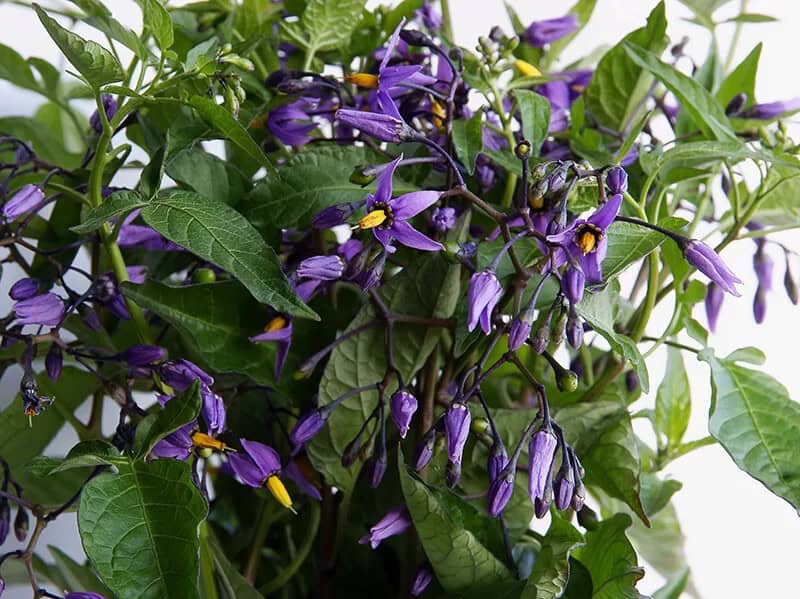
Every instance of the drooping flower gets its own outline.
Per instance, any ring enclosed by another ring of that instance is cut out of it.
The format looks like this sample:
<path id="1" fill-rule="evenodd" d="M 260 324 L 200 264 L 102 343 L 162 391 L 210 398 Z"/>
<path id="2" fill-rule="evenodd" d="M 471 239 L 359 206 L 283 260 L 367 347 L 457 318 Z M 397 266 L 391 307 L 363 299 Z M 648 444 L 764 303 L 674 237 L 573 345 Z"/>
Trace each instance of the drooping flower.
<path id="1" fill-rule="evenodd" d="M 472 275 L 467 293 L 468 310 L 467 327 L 470 332 L 480 325 L 485 334 L 490 334 L 492 325 L 492 313 L 503 294 L 503 287 L 500 283 L 494 271 L 489 268 Z"/>
<path id="2" fill-rule="evenodd" d="M 498 438 L 491 447 L 487 461 L 487 469 L 489 480 L 493 482 L 508 463 L 508 456 L 505 448 L 502 442 Z"/>
<path id="3" fill-rule="evenodd" d="M 689 264 L 704 274 L 723 290 L 737 297 L 741 295 L 734 285 L 742 282 L 727 266 L 713 249 L 701 241 L 690 239 L 682 244 L 683 255 Z"/>
<path id="4" fill-rule="evenodd" d="M 390 411 L 392 418 L 397 426 L 400 433 L 401 438 L 405 438 L 408 432 L 412 418 L 418 407 L 418 402 L 414 395 L 404 390 L 400 390 L 393 394 L 390 400 Z"/>
<path id="5" fill-rule="evenodd" d="M 440 197 L 440 192 L 432 191 L 420 191 L 408 193 L 392 199 L 392 179 L 397 166 L 402 158 L 402 154 L 389 164 L 378 176 L 375 195 L 368 195 L 366 201 L 367 214 L 357 223 L 360 229 L 372 229 L 375 238 L 391 253 L 396 250 L 393 241 L 409 247 L 425 251 L 440 251 L 444 247 L 438 242 L 434 241 L 411 226 L 407 221 L 434 204 Z"/>
<path id="6" fill-rule="evenodd" d="M 575 480 L 573 470 L 570 464 L 566 463 L 559 470 L 554 482 L 555 504 L 558 509 L 565 510 L 570 506 L 574 494 L 575 486 Z"/>
<path id="7" fill-rule="evenodd" d="M 306 443 L 319 433 L 324 426 L 328 416 L 329 412 L 318 409 L 313 409 L 300 417 L 290 433 L 290 438 L 293 444 L 297 447 Z"/>
<path id="8" fill-rule="evenodd" d="M 529 493 L 531 500 L 544 498 L 547 485 L 549 479 L 557 445 L 557 440 L 555 436 L 549 429 L 541 428 L 533 436 L 528 446 L 529 456 L 528 474 Z"/>
<path id="9" fill-rule="evenodd" d="M 399 116 L 375 112 L 347 109 L 339 109 L 335 115 L 335 120 L 340 124 L 354 128 L 381 141 L 393 143 L 400 143 L 410 140 L 416 134 Z"/>
<path id="10" fill-rule="evenodd" d="M 533 322 L 532 319 L 532 312 L 529 316 L 527 309 L 516 316 L 512 322 L 510 327 L 508 344 L 511 351 L 515 351 L 524 345 L 530 336 Z"/>
<path id="11" fill-rule="evenodd" d="M 14 309 L 17 324 L 24 325 L 31 325 L 56 326 L 61 323 L 65 313 L 64 301 L 58 296 L 52 293 L 46 293 L 15 302 Z"/>
<path id="12" fill-rule="evenodd" d="M 6 220 L 11 221 L 27 213 L 37 209 L 44 203 L 45 199 L 44 191 L 36 185 L 32 184 L 26 184 L 11 197 L 2 207 L 2 213 Z"/>
<path id="13" fill-rule="evenodd" d="M 215 379 L 191 361 L 184 359 L 176 359 L 163 364 L 160 370 L 160 374 L 163 381 L 169 386 L 179 392 L 185 391 L 196 379 L 206 385 L 213 385 Z"/>
<path id="14" fill-rule="evenodd" d="M 513 494 L 516 469 L 516 464 L 509 464 L 502 470 L 497 475 L 490 485 L 487 497 L 487 510 L 490 516 L 495 517 L 501 513 L 507 504 Z"/>
<path id="15" fill-rule="evenodd" d="M 774 262 L 770 256 L 765 251 L 765 244 L 763 239 L 757 240 L 758 248 L 753 259 L 753 265 L 757 278 L 758 284 L 753 306 L 754 316 L 756 323 L 762 323 L 766 314 L 766 301 L 768 292 L 772 290 Z"/>
<path id="16" fill-rule="evenodd" d="M 309 98 L 301 97 L 296 100 L 270 110 L 267 119 L 267 126 L 271 133 L 282 143 L 289 146 L 299 147 L 307 143 L 311 138 L 309 134 L 317 128 L 317 124 L 312 121 L 308 112 L 316 108 L 317 102 Z"/>
<path id="17" fill-rule="evenodd" d="M 471 423 L 471 416 L 469 408 L 463 402 L 453 402 L 445 414 L 445 432 L 448 449 L 448 458 L 450 462 L 460 464 L 462 457 L 465 444 L 468 437 Z"/>
<path id="18" fill-rule="evenodd" d="M 121 353 L 120 357 L 131 366 L 137 367 L 146 366 L 163 360 L 166 356 L 166 350 L 162 347 L 151 345 L 143 345 L 137 344 L 130 347 Z"/>
<path id="19" fill-rule="evenodd" d="M 243 483 L 255 488 L 266 487 L 279 503 L 286 508 L 294 511 L 292 507 L 293 503 L 283 483 L 278 475 L 281 471 L 280 455 L 272 448 L 259 442 L 240 439 L 244 453 L 234 454 L 229 455 L 229 460 L 232 467 L 237 476 Z"/>
<path id="20" fill-rule="evenodd" d="M 602 280 L 602 262 L 607 252 L 608 242 L 606 230 L 618 213 L 622 200 L 622 195 L 616 194 L 608 199 L 598 210 L 587 219 L 576 219 L 565 229 L 558 233 L 546 236 L 548 241 L 560 245 L 563 252 L 558 252 L 554 259 L 555 265 L 569 261 L 578 265 L 588 281 L 595 282 Z"/>
<path id="21" fill-rule="evenodd" d="M 571 13 L 561 17 L 532 22 L 527 28 L 524 33 L 524 37 L 528 43 L 535 47 L 543 47 L 572 33 L 578 29 L 579 25 L 577 15 Z"/>
<path id="22" fill-rule="evenodd" d="M 421 595 L 428 587 L 432 581 L 433 577 L 433 572 L 429 564 L 423 564 L 417 571 L 414 577 L 410 591 L 411 595 L 414 597 Z"/>
<path id="23" fill-rule="evenodd" d="M 411 517 L 405 505 L 401 505 L 393 508 L 373 526 L 369 529 L 369 533 L 359 540 L 360 545 L 369 543 L 372 549 L 376 549 L 382 541 L 394 535 L 401 534 L 410 528 L 412 525 Z"/>

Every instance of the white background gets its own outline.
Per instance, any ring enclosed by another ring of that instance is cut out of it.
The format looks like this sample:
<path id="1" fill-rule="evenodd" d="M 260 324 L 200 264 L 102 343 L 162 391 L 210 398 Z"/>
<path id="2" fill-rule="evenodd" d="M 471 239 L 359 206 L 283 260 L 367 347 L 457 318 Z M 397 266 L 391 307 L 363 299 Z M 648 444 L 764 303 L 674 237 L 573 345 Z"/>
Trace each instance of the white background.
<path id="1" fill-rule="evenodd" d="M 685 549 L 699 596 L 712 599 L 800 597 L 800 575 L 796 564 L 800 522 L 793 508 L 740 471 L 720 447 L 706 447 L 670 465 L 666 473 L 685 484 L 674 499 L 686 538 Z M 745 282 L 742 299 L 726 298 L 717 333 L 710 343 L 722 355 L 741 346 L 754 345 L 765 349 L 768 357 L 764 369 L 784 383 L 794 398 L 800 398 L 795 337 L 800 333 L 797 308 L 791 305 L 782 290 L 783 265 L 781 252 L 772 252 L 776 262 L 776 291 L 770 295 L 767 321 L 760 327 L 753 323 L 751 306 L 755 285 L 751 264 L 754 242 L 745 239 L 729 247 L 723 256 Z M 737 48 L 735 64 L 759 42 L 764 42 L 757 87 L 758 100 L 764 102 L 800 96 L 796 61 L 800 23 L 800 4 L 794 0 L 751 0 L 747 12 L 760 12 L 780 18 L 778 23 L 746 25 Z M 602 44 L 613 44 L 624 34 L 642 25 L 655 2 L 640 0 L 599 0 L 593 19 L 566 52 L 564 65 Z M 30 11 L 0 3 L 0 40 L 26 56 L 33 55 L 57 62 L 58 52 Z M 510 31 L 502 1 L 450 0 L 457 41 L 469 48 L 496 23 Z M 710 396 L 707 367 L 688 356 L 686 361 L 692 386 L 693 412 L 687 439 L 707 436 L 707 414 Z M 703 30 L 685 21 L 690 12 L 674 0 L 666 1 L 670 36 L 675 41 L 687 34 L 692 39 L 686 50 L 700 63 L 706 53 L 710 36 Z M 573 2 L 510 0 L 523 22 L 562 15 Z M 36 96 L 17 91 L 0 80 L 0 115 L 30 114 L 39 100 Z M 55 544 L 73 553 L 80 552 L 73 520 L 65 518 L 46 530 L 42 544 Z M 138 31 L 141 19 L 133 1 L 106 0 L 119 20 Z M 649 362 L 653 389 L 663 374 L 664 354 L 659 352 Z M 668 318 L 668 306 L 661 306 L 648 330 L 659 335 Z M 652 592 L 662 584 L 659 575 L 649 572 L 638 587 L 645 594 Z M 727 24 L 718 30 L 720 45 L 726 49 L 734 28 Z M 798 237 L 790 232 L 775 238 L 796 249 L 800 248 Z M 735 16 L 738 2 L 733 2 L 719 12 L 717 17 Z M 14 391 L 4 384 L 0 404 L 10 401 Z M 643 399 L 637 407 L 652 407 L 652 397 Z M 30 591 L 20 591 L 9 596 L 28 597 Z M 2 290 L 8 289 L 9 280 L 2 281 Z M 794 122 L 790 129 L 800 138 Z M 640 430 L 648 439 L 646 427 Z M 93 36 L 82 28 L 83 35 Z"/>

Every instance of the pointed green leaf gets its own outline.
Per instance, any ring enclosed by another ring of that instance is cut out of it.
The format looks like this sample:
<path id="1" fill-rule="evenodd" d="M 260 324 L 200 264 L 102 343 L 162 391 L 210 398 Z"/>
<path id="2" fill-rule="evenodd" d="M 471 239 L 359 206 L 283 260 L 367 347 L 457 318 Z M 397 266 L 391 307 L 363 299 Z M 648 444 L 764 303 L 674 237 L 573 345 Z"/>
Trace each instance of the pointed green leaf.
<path id="1" fill-rule="evenodd" d="M 521 112 L 522 124 L 523 137 L 532 144 L 532 155 L 537 156 L 549 129 L 550 117 L 550 102 L 542 95 L 530 90 L 516 90 L 514 94 Z"/>
<path id="2" fill-rule="evenodd" d="M 452 141 L 458 157 L 467 170 L 468 174 L 472 175 L 475 170 L 475 161 L 482 148 L 482 112 L 477 112 L 468 120 L 458 119 L 453 122 Z"/>
<path id="3" fill-rule="evenodd" d="M 91 209 L 83 216 L 81 224 L 71 227 L 70 230 L 81 235 L 87 234 L 100 228 L 104 223 L 116 218 L 123 218 L 129 213 L 136 209 L 143 207 L 148 203 L 136 192 L 124 190 L 112 193 L 109 197 L 105 199 L 101 205 Z"/>
<path id="4" fill-rule="evenodd" d="M 152 33 L 159 47 L 162 51 L 171 47 L 174 41 L 173 23 L 169 13 L 159 0 L 138 0 L 142 10 L 144 24 Z"/>
<path id="5" fill-rule="evenodd" d="M 27 470 L 33 472 L 38 476 L 47 476 L 54 473 L 74 468 L 89 467 L 114 464 L 121 457 L 119 451 L 111 444 L 103 440 L 92 440 L 81 442 L 74 446 L 63 459 L 44 456 L 37 456 L 27 466 Z"/>
<path id="6" fill-rule="evenodd" d="M 202 403 L 198 381 L 194 381 L 190 387 L 166 403 L 162 409 L 146 417 L 137 426 L 133 450 L 136 457 L 143 458 L 148 455 L 155 445 L 162 439 L 183 426 L 195 420 L 199 413 Z"/>
<path id="7" fill-rule="evenodd" d="M 722 82 L 719 89 L 715 95 L 721 106 L 726 106 L 737 94 L 742 93 L 746 95 L 746 99 L 745 106 L 749 106 L 756 102 L 755 95 L 755 88 L 758 65 L 762 49 L 763 44 L 759 42 L 745 58 Z"/>
<path id="8" fill-rule="evenodd" d="M 556 599 L 561 596 L 565 590 L 569 576 L 569 558 L 571 551 L 583 544 L 584 538 L 582 534 L 572 526 L 568 520 L 551 511 L 552 517 L 550 526 L 542 541 L 542 547 L 536 558 L 533 568 L 520 599 Z"/>
<path id="9" fill-rule="evenodd" d="M 680 443 L 687 428 L 691 409 L 691 399 L 689 382 L 680 350 L 671 346 L 668 350 L 668 359 L 664 378 L 658 388 L 655 406 L 655 426 L 657 433 L 665 439 L 668 448 L 677 447 Z"/>
<path id="10" fill-rule="evenodd" d="M 631 223 L 623 222 L 615 222 L 607 229 L 608 243 L 608 252 L 602 263 L 604 280 L 609 282 L 630 266 L 638 262 L 662 244 L 666 238 L 663 234 Z M 679 230 L 686 224 L 685 220 L 675 217 L 669 217 L 659 222 L 659 226 L 672 230 Z"/>

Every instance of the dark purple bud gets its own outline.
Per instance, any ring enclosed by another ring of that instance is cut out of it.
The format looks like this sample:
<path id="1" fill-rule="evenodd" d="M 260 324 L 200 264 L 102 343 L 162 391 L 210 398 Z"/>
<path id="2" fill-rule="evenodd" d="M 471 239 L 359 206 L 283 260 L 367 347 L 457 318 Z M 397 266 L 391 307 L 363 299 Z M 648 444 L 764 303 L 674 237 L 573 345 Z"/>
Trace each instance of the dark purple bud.
<path id="1" fill-rule="evenodd" d="M 753 311 L 755 322 L 759 324 L 763 323 L 766 315 L 767 303 L 767 292 L 760 284 L 757 288 L 753 304 Z"/>
<path id="2" fill-rule="evenodd" d="M 150 345 L 133 345 L 123 352 L 120 357 L 129 365 L 135 367 L 147 366 L 154 363 L 164 360 L 166 356 L 166 350 L 162 347 Z"/>
<path id="3" fill-rule="evenodd" d="M 464 403 L 458 402 L 454 402 L 450 406 L 445 416 L 445 433 L 447 441 L 449 460 L 456 463 L 460 463 L 463 454 L 463 450 L 469 433 L 471 422 L 471 415 L 469 409 Z"/>
<path id="4" fill-rule="evenodd" d="M 534 513 L 536 518 L 540 519 L 544 518 L 549 511 L 551 501 L 543 500 L 536 498 L 534 501 Z"/>
<path id="5" fill-rule="evenodd" d="M 369 266 L 355 277 L 355 281 L 360 285 L 364 292 L 366 292 L 380 284 L 385 267 L 387 253 L 383 250 L 371 263 Z"/>
<path id="6" fill-rule="evenodd" d="M 45 368 L 50 380 L 55 381 L 59 379 L 62 370 L 63 362 L 63 357 L 61 348 L 56 343 L 52 343 L 45 359 Z"/>
<path id="7" fill-rule="evenodd" d="M 17 540 L 21 542 L 26 539 L 29 528 L 29 517 L 27 511 L 22 506 L 18 506 L 14 522 L 14 533 Z"/>
<path id="8" fill-rule="evenodd" d="M 788 254 L 784 279 L 784 287 L 791 302 L 796 306 L 800 300 L 800 289 L 797 282 L 794 277 L 791 265 L 790 266 Z"/>
<path id="9" fill-rule="evenodd" d="M 578 19 L 575 14 L 568 14 L 562 17 L 532 22 L 525 31 L 523 35 L 529 44 L 535 47 L 543 47 L 572 33 L 578 29 L 579 25 Z"/>
<path id="10" fill-rule="evenodd" d="M 453 228 L 456 223 L 455 209 L 451 207 L 436 207 L 432 213 L 433 228 L 439 232 L 445 232 Z"/>
<path id="11" fill-rule="evenodd" d="M 467 241 L 459 244 L 458 256 L 464 258 L 469 258 L 473 256 L 477 251 L 477 244 L 471 241 Z"/>
<path id="12" fill-rule="evenodd" d="M 49 326 L 55 326 L 61 323 L 65 310 L 63 301 L 56 295 L 51 293 L 47 293 L 16 302 L 14 306 L 17 324 L 25 325 L 30 324 Z"/>
<path id="13" fill-rule="evenodd" d="M 420 31 L 408 29 L 404 29 L 399 32 L 400 39 L 412 46 L 426 46 L 432 43 L 432 42 L 428 36 Z"/>
<path id="14" fill-rule="evenodd" d="M 625 375 L 625 382 L 626 388 L 629 393 L 635 392 L 639 386 L 639 381 L 638 376 L 634 370 L 628 370 Z"/>
<path id="15" fill-rule="evenodd" d="M 117 110 L 117 103 L 113 96 L 108 94 L 103 94 L 101 98 L 102 104 L 107 120 L 111 121 L 115 115 Z M 93 130 L 99 135 L 102 131 L 102 122 L 98 111 L 96 109 L 90 117 L 90 124 Z"/>
<path id="16" fill-rule="evenodd" d="M 301 416 L 291 431 L 290 436 L 292 443 L 296 446 L 302 445 L 310 440 L 320 432 L 328 418 L 329 412 L 318 409 L 315 409 Z"/>
<path id="17" fill-rule="evenodd" d="M 90 330 L 97 332 L 102 328 L 102 324 L 97 313 L 93 310 L 83 310 L 81 314 L 83 321 Z"/>
<path id="18" fill-rule="evenodd" d="M 497 517 L 503 510 L 512 496 L 514 488 L 514 482 L 516 471 L 516 464 L 508 464 L 498 475 L 492 482 L 489 488 L 487 498 L 487 510 L 490 516 Z"/>
<path id="19" fill-rule="evenodd" d="M 12 221 L 21 216 L 40 207 L 44 203 L 45 197 L 43 190 L 36 185 L 32 184 L 26 184 L 9 199 L 2 207 L 2 214 L 7 220 Z"/>
<path id="20" fill-rule="evenodd" d="M 4 498 L 0 498 L 0 545 L 4 544 L 7 537 L 10 531 L 11 526 L 10 515 L 10 507 L 8 499 Z"/>
<path id="21" fill-rule="evenodd" d="M 575 483 L 573 470 L 570 464 L 564 464 L 559 470 L 554 482 L 555 503 L 557 508 L 561 510 L 567 509 L 571 505 L 575 487 Z"/>
<path id="22" fill-rule="evenodd" d="M 568 165 L 564 164 L 554 169 L 546 178 L 547 189 L 545 193 L 557 193 L 563 189 L 567 179 L 568 169 Z M 544 193 L 540 194 L 544 196 Z"/>
<path id="23" fill-rule="evenodd" d="M 582 321 L 575 311 L 571 308 L 567 322 L 566 329 L 566 336 L 569 343 L 573 348 L 578 349 L 582 345 L 584 329 Z"/>
<path id="24" fill-rule="evenodd" d="M 448 461 L 445 468 L 445 482 L 449 488 L 453 488 L 457 485 L 460 480 L 461 474 L 461 463 L 459 462 Z"/>
<path id="25" fill-rule="evenodd" d="M 785 101 L 781 101 L 759 104 L 755 104 L 742 113 L 743 118 L 759 120 L 771 120 L 796 111 L 800 110 L 800 97 Z"/>
<path id="26" fill-rule="evenodd" d="M 350 468 L 355 462 L 358 459 L 361 447 L 361 435 L 357 435 L 345 448 L 342 454 L 341 463 L 344 468 Z"/>
<path id="27" fill-rule="evenodd" d="M 317 213 L 312 219 L 311 223 L 313 227 L 321 229 L 326 228 L 330 228 L 344 224 L 361 206 L 363 202 L 355 202 L 353 203 L 337 204 L 324 209 Z"/>
<path id="28" fill-rule="evenodd" d="M 502 470 L 505 468 L 508 463 L 508 456 L 504 446 L 498 438 L 493 444 L 490 450 L 487 462 L 487 468 L 489 480 L 494 481 Z"/>
<path id="29" fill-rule="evenodd" d="M 724 298 L 724 292 L 719 286 L 712 282 L 708 284 L 704 303 L 709 329 L 713 332 L 715 332 L 719 315 Z"/>
<path id="30" fill-rule="evenodd" d="M 421 442 L 415 449 L 414 464 L 415 470 L 419 472 L 425 468 L 432 458 L 434 453 L 435 443 L 436 438 L 434 429 L 431 429 L 426 433 Z"/>
<path id="31" fill-rule="evenodd" d="M 534 434 L 528 446 L 529 456 L 528 474 L 529 478 L 529 494 L 532 499 L 544 499 L 549 484 L 557 443 L 556 437 L 549 429 L 541 428 Z"/>
<path id="32" fill-rule="evenodd" d="M 530 315 L 528 315 L 527 310 L 522 313 L 517 315 L 512 322 L 509 332 L 509 339 L 508 343 L 510 351 L 515 351 L 524 345 L 530 336 L 533 323 L 530 320 Z"/>
<path id="33" fill-rule="evenodd" d="M 684 257 L 690 265 L 696 268 L 725 291 L 735 296 L 741 296 L 734 285 L 742 282 L 727 266 L 713 249 L 699 240 L 691 239 L 682 243 Z"/>
<path id="34" fill-rule="evenodd" d="M 337 122 L 359 130 L 381 141 L 396 143 L 400 143 L 411 140 L 415 135 L 414 130 L 401 120 L 386 114 L 347 109 L 339 109 L 334 116 Z"/>
<path id="35" fill-rule="evenodd" d="M 411 527 L 412 523 L 410 515 L 405 505 L 400 505 L 393 508 L 370 529 L 368 534 L 359 540 L 359 544 L 364 544 L 369 543 L 372 549 L 376 549 L 382 541 L 392 536 L 403 533 Z"/>
<path id="36" fill-rule="evenodd" d="M 412 418 L 418 407 L 418 402 L 414 395 L 404 390 L 400 390 L 393 394 L 390 400 L 390 413 L 400 433 L 401 438 L 405 438 L 408 432 Z"/>
<path id="37" fill-rule="evenodd" d="M 32 278 L 23 278 L 13 284 L 9 291 L 9 296 L 16 301 L 28 299 L 34 296 L 38 293 L 39 284 L 37 280 Z"/>
<path id="38" fill-rule="evenodd" d="M 422 594 L 428 587 L 432 581 L 433 577 L 433 572 L 431 568 L 428 564 L 423 564 L 417 571 L 413 580 L 410 592 L 413 597 L 416 597 Z"/>
<path id="39" fill-rule="evenodd" d="M 575 511 L 579 511 L 583 508 L 585 500 L 586 495 L 585 491 L 585 487 L 580 477 L 576 477 L 576 481 L 575 488 L 572 500 L 572 506 Z"/>
<path id="40" fill-rule="evenodd" d="M 628 188 L 628 177 L 626 171 L 617 165 L 609 170 L 606 176 L 606 183 L 612 195 L 619 194 L 624 194 Z"/>
<path id="41" fill-rule="evenodd" d="M 574 305 L 580 302 L 583 297 L 586 277 L 581 269 L 573 267 L 569 267 L 565 271 L 561 281 L 561 289 L 570 304 Z"/>
<path id="42" fill-rule="evenodd" d="M 747 94 L 743 93 L 739 93 L 734 96 L 729 102 L 725 109 L 726 116 L 738 116 L 744 107 L 747 101 Z"/>
<path id="43" fill-rule="evenodd" d="M 503 294 L 503 288 L 494 271 L 489 268 L 472 275 L 467 293 L 468 311 L 468 320 L 467 327 L 470 332 L 480 325 L 485 334 L 490 334 L 492 325 L 492 312 Z"/>
<path id="44" fill-rule="evenodd" d="M 296 270 L 297 277 L 319 280 L 331 281 L 339 279 L 344 271 L 345 264 L 343 259 L 337 255 L 332 255 L 328 256 L 316 256 L 303 260 L 298 266 Z"/>
<path id="45" fill-rule="evenodd" d="M 386 472 L 388 465 L 388 461 L 385 446 L 377 450 L 375 455 L 370 458 L 365 465 L 366 475 L 371 487 L 375 488 L 379 487 Z"/>
<path id="46" fill-rule="evenodd" d="M 34 154 L 27 145 L 21 143 L 17 145 L 15 152 L 15 163 L 18 167 L 24 165 L 33 160 Z"/>

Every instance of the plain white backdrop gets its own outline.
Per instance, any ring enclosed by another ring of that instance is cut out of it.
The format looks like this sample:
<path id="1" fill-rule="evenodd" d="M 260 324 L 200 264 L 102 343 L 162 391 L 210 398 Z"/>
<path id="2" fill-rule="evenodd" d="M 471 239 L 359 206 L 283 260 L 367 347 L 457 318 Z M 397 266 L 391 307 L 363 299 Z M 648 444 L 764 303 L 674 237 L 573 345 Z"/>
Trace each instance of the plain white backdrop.
<path id="1" fill-rule="evenodd" d="M 705 599 L 738 599 L 800 596 L 800 573 L 796 565 L 800 523 L 794 509 L 738 469 L 721 448 L 712 445 L 672 463 L 665 472 L 685 485 L 674 500 L 686 538 L 685 549 L 696 589 Z M 744 281 L 742 299 L 726 298 L 718 330 L 710 343 L 722 355 L 741 346 L 754 345 L 765 349 L 768 361 L 762 368 L 785 384 L 793 398 L 800 398 L 795 337 L 799 335 L 798 309 L 790 304 L 782 289 L 783 266 L 781 252 L 772 252 L 776 262 L 776 290 L 770 295 L 767 321 L 761 326 L 754 325 L 751 307 L 755 284 L 751 263 L 754 243 L 743 239 L 725 250 L 724 258 Z M 759 42 L 764 42 L 757 87 L 758 100 L 764 102 L 800 96 L 796 62 L 800 24 L 800 3 L 795 0 L 750 0 L 746 11 L 768 14 L 778 18 L 779 22 L 746 26 L 741 34 L 734 65 Z M 651 0 L 600 0 L 591 22 L 567 50 L 562 66 L 600 46 L 615 43 L 622 35 L 642 25 L 655 2 Z M 59 53 L 30 11 L 0 2 L 0 40 L 25 56 L 36 55 L 57 62 Z M 510 31 L 503 4 L 500 0 L 450 0 L 457 41 L 469 48 L 496 23 Z M 707 366 L 686 357 L 692 389 L 693 409 L 687 440 L 706 436 L 710 391 Z M 689 35 L 688 52 L 700 63 L 708 50 L 709 33 L 685 20 L 691 13 L 675 0 L 667 0 L 668 31 L 673 41 Z M 30 114 L 40 100 L 36 96 L 16 90 L 0 80 L 0 116 Z M 524 22 L 563 15 L 573 2 L 509 0 Z M 72 518 L 48 528 L 42 544 L 55 544 L 73 554 L 81 552 Z M 105 0 L 119 20 L 139 31 L 141 18 L 133 0 Z M 658 351 L 648 363 L 654 390 L 663 375 L 665 353 Z M 660 306 L 649 330 L 659 335 L 670 315 L 668 306 Z M 649 571 L 638 587 L 644 595 L 660 587 L 663 579 Z M 800 249 L 800 236 L 787 232 L 775 238 L 796 250 Z M 732 24 L 718 28 L 719 45 L 726 49 L 733 32 Z M 738 11 L 738 0 L 719 10 L 718 17 L 733 17 Z M 4 386 L 0 404 L 5 405 L 13 396 L 14 389 Z M 12 274 L 7 269 L 0 291 L 6 293 Z M 637 407 L 653 407 L 653 394 L 641 400 Z M 636 426 L 646 440 L 652 438 L 646 426 Z M 789 128 L 800 140 L 800 128 L 793 122 Z M 9 596 L 29 597 L 30 590 L 21 590 Z M 75 442 L 74 436 L 66 435 L 59 443 Z M 88 37 L 95 37 L 87 27 L 78 30 Z"/>

